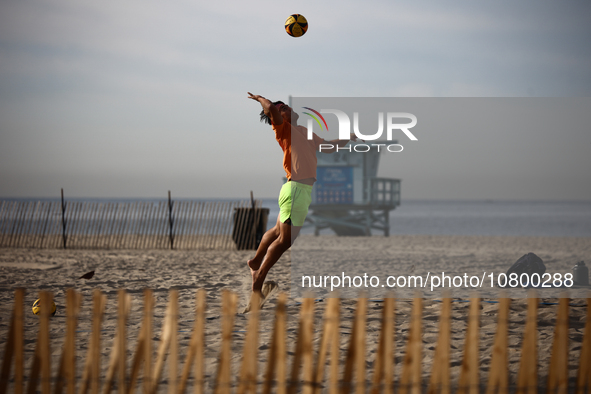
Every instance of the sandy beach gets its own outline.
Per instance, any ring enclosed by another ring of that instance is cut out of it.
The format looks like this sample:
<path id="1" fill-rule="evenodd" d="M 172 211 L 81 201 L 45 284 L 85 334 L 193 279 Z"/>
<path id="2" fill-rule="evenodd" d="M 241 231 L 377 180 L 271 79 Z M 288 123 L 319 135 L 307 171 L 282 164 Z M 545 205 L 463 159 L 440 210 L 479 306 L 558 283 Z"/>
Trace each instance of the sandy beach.
<path id="1" fill-rule="evenodd" d="M 101 360 L 102 376 L 106 373 L 116 327 L 118 289 L 124 289 L 131 295 L 132 305 L 128 325 L 128 361 L 133 356 L 141 323 L 144 287 L 153 289 L 155 298 L 154 333 L 154 353 L 157 345 L 170 289 L 179 290 L 179 349 L 181 366 L 184 361 L 195 318 L 195 296 L 197 289 L 205 289 L 207 293 L 206 345 L 205 349 L 207 388 L 212 389 L 221 344 L 221 292 L 226 289 L 236 292 L 239 298 L 238 312 L 243 309 L 249 297 L 250 277 L 245 261 L 253 255 L 253 251 L 179 250 L 104 250 L 24 249 L 2 248 L 0 252 L 0 335 L 3 351 L 6 341 L 13 304 L 14 290 L 19 287 L 26 287 L 25 306 L 25 369 L 29 371 L 34 351 L 39 321 L 30 308 L 41 290 L 52 291 L 58 311 L 50 323 L 52 360 L 52 370 L 56 370 L 61 352 L 65 330 L 65 293 L 68 288 L 74 288 L 83 295 L 76 344 L 77 368 L 80 376 L 86 355 L 91 328 L 92 293 L 97 287 L 107 295 L 107 302 L 101 341 L 102 356 Z M 292 258 L 307 249 L 335 250 L 352 247 L 378 249 L 396 265 L 421 268 L 429 265 L 460 272 L 466 267 L 503 273 L 523 254 L 533 252 L 543 259 L 549 273 L 570 273 L 574 264 L 591 256 L 591 238 L 424 236 L 419 235 L 362 238 L 302 236 L 300 248 L 284 255 L 271 271 L 267 279 L 277 282 L 281 291 L 289 293 L 292 276 Z M 546 386 L 558 300 L 542 298 L 538 318 L 539 386 Z M 498 304 L 495 299 L 487 298 L 481 303 L 479 356 L 481 388 L 486 386 L 496 325 Z M 572 385 L 577 371 L 587 311 L 586 300 L 579 297 L 571 300 L 569 314 L 569 376 Z M 423 383 L 428 383 L 438 332 L 438 318 L 442 305 L 438 298 L 425 298 L 423 314 Z M 515 385 L 521 354 L 521 343 L 526 316 L 526 298 L 512 300 L 509 327 L 510 384 Z M 451 360 L 453 385 L 457 384 L 462 360 L 469 303 L 464 299 L 454 299 L 452 306 L 452 339 Z M 412 300 L 406 297 L 397 300 L 395 323 L 395 378 L 399 381 L 409 327 Z M 374 360 L 381 322 L 382 301 L 373 298 L 368 302 L 366 359 L 369 371 Z M 261 316 L 258 371 L 261 380 L 265 368 L 276 304 L 276 295 L 264 305 Z M 239 369 L 248 315 L 237 313 L 232 341 L 232 367 L 235 377 Z M 341 303 L 340 347 L 342 360 L 348 346 L 355 300 L 343 299 Z M 300 298 L 290 297 L 288 301 L 288 353 L 292 355 L 296 337 Z M 326 302 L 318 298 L 315 303 L 315 324 L 314 345 L 317 352 L 320 339 L 320 325 Z M 83 273 L 97 271 L 91 280 L 78 279 Z M 588 289 L 579 289 L 577 294 L 588 294 Z M 165 392 L 166 382 L 162 382 L 160 391 Z"/>

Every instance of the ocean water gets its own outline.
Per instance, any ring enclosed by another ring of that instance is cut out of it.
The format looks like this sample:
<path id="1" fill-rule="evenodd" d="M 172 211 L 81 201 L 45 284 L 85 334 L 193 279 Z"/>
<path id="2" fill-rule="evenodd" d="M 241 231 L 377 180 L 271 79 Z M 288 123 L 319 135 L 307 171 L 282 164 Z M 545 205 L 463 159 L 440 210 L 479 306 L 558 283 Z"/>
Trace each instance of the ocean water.
<path id="1" fill-rule="evenodd" d="M 591 202 L 578 202 L 554 201 L 550 202 L 536 201 L 442 201 L 403 200 L 400 206 L 390 212 L 390 234 L 456 235 L 509 236 L 587 237 L 591 237 Z M 272 222 L 276 220 L 278 209 L 276 201 L 265 201 L 265 206 L 270 206 Z M 304 229 L 302 233 L 313 233 L 313 229 Z M 326 229 L 320 234 L 329 234 L 332 230 Z M 378 230 L 374 234 L 382 234 Z M 270 205 L 274 203 L 275 209 Z"/>
<path id="2" fill-rule="evenodd" d="M 391 227 L 390 234 L 467 235 L 504 236 L 591 237 L 591 202 L 555 202 L 521 201 L 417 201 L 405 201 L 391 213 L 390 218 Z"/>

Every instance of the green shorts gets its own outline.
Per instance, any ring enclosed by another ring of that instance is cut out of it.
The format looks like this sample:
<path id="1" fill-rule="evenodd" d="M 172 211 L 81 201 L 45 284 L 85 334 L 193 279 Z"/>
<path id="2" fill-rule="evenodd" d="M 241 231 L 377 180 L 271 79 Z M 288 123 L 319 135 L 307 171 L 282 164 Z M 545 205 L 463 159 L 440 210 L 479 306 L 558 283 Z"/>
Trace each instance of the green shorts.
<path id="1" fill-rule="evenodd" d="M 311 202 L 312 186 L 292 181 L 287 181 L 281 189 L 278 201 L 280 209 L 280 221 L 284 224 L 289 218 L 293 226 L 301 227 L 304 223 Z"/>

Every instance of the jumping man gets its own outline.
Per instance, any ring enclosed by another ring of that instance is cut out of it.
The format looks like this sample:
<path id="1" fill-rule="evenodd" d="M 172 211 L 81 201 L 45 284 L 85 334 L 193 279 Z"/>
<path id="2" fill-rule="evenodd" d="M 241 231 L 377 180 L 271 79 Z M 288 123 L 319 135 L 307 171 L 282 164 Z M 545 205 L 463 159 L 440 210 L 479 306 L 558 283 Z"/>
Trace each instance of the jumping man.
<path id="1" fill-rule="evenodd" d="M 272 102 L 259 95 L 254 95 L 249 92 L 249 98 L 259 102 L 263 109 L 260 114 L 261 121 L 271 125 L 275 133 L 275 137 L 284 152 L 283 167 L 287 176 L 287 181 L 281 189 L 278 202 L 280 210 L 275 226 L 265 233 L 257 250 L 255 257 L 247 262 L 252 275 L 252 291 L 261 291 L 266 276 L 271 268 L 286 250 L 288 250 L 299 234 L 305 220 L 311 200 L 312 187 L 316 179 L 316 171 L 317 165 L 316 152 L 320 144 L 327 143 L 334 145 L 332 149 L 322 151 L 329 153 L 336 151 L 337 147 L 344 147 L 350 140 L 341 140 L 327 141 L 314 134 L 311 140 L 307 140 L 307 128 L 297 124 L 298 114 L 292 111 L 290 107 L 281 101 Z M 352 133 L 350 139 L 356 141 L 356 136 Z"/>

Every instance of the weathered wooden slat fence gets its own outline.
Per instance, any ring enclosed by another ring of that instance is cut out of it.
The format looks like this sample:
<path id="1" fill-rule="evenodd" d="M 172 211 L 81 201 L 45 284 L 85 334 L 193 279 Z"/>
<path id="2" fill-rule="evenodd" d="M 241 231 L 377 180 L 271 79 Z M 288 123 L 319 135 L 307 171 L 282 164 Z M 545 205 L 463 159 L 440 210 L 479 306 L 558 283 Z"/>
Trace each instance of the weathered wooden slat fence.
<path id="1" fill-rule="evenodd" d="M 257 224 L 263 220 L 261 227 L 266 227 L 266 220 L 261 201 L 170 201 L 103 202 L 73 201 L 69 202 L 27 201 L 0 201 L 0 247 L 35 248 L 108 249 L 237 249 L 255 249 Z"/>
<path id="2" fill-rule="evenodd" d="M 486 394 L 510 392 L 534 394 L 538 392 L 537 335 L 536 325 L 538 298 L 531 298 L 528 303 L 527 321 L 523 335 L 520 366 L 516 386 L 509 387 L 508 342 L 508 323 L 510 300 L 503 297 L 499 303 L 497 329 L 487 383 L 479 380 L 479 329 L 480 299 L 472 298 L 470 303 L 461 370 L 457 387 L 452 387 L 450 380 L 450 337 L 452 313 L 450 298 L 443 300 L 439 321 L 439 336 L 432 365 L 423 365 L 422 318 L 422 298 L 414 299 L 401 376 L 394 375 L 394 349 L 395 299 L 384 299 L 381 329 L 374 360 L 366 359 L 366 323 L 367 299 L 358 299 L 347 348 L 342 360 L 340 346 L 339 298 L 330 298 L 326 304 L 318 349 L 314 345 L 314 299 L 304 299 L 300 309 L 297 337 L 293 347 L 286 343 L 286 294 L 279 294 L 264 374 L 258 374 L 258 350 L 260 325 L 258 296 L 254 295 L 238 374 L 232 375 L 231 345 L 238 297 L 229 291 L 222 294 L 221 342 L 216 373 L 205 377 L 205 291 L 197 291 L 195 323 L 180 376 L 178 361 L 178 291 L 171 289 L 154 364 L 152 360 L 152 321 L 154 300 L 151 290 L 145 289 L 143 323 L 138 333 L 127 333 L 126 328 L 130 307 L 130 297 L 123 289 L 118 292 L 117 328 L 111 342 L 111 354 L 106 376 L 100 377 L 101 329 L 106 297 L 97 288 L 94 292 L 93 320 L 86 360 L 80 381 L 76 371 L 76 328 L 80 307 L 80 295 L 70 288 L 67 293 L 67 324 L 62 357 L 56 374 L 51 377 L 50 310 L 52 295 L 48 292 L 40 292 L 41 314 L 35 353 L 30 372 L 26 375 L 23 351 L 23 310 L 24 290 L 19 288 L 16 292 L 11 325 L 7 340 L 0 378 L 0 394 L 8 392 L 22 393 L 26 384 L 28 393 L 34 393 L 39 385 L 43 394 L 59 394 L 65 389 L 69 394 L 82 393 L 109 393 L 116 380 L 119 393 L 134 393 L 141 376 L 142 393 L 156 393 L 163 380 L 164 363 L 168 360 L 168 393 L 186 393 L 192 375 L 192 392 L 204 393 L 209 386 L 215 394 L 238 393 L 256 393 L 261 385 L 263 393 L 350 393 L 393 393 L 395 388 L 400 394 L 437 393 L 478 393 L 486 387 Z M 576 382 L 569 387 L 568 372 L 568 328 L 569 298 L 560 298 L 546 386 L 547 393 L 589 393 L 591 389 L 591 298 L 587 298 L 587 317 L 580 354 Z M 127 364 L 128 335 L 139 335 L 131 366 Z M 431 379 L 423 381 L 422 368 L 431 368 Z M 294 349 L 289 371 L 288 348 Z M 323 370 L 327 365 L 329 369 L 327 378 Z M 206 381 L 212 379 L 213 385 L 207 386 Z"/>

